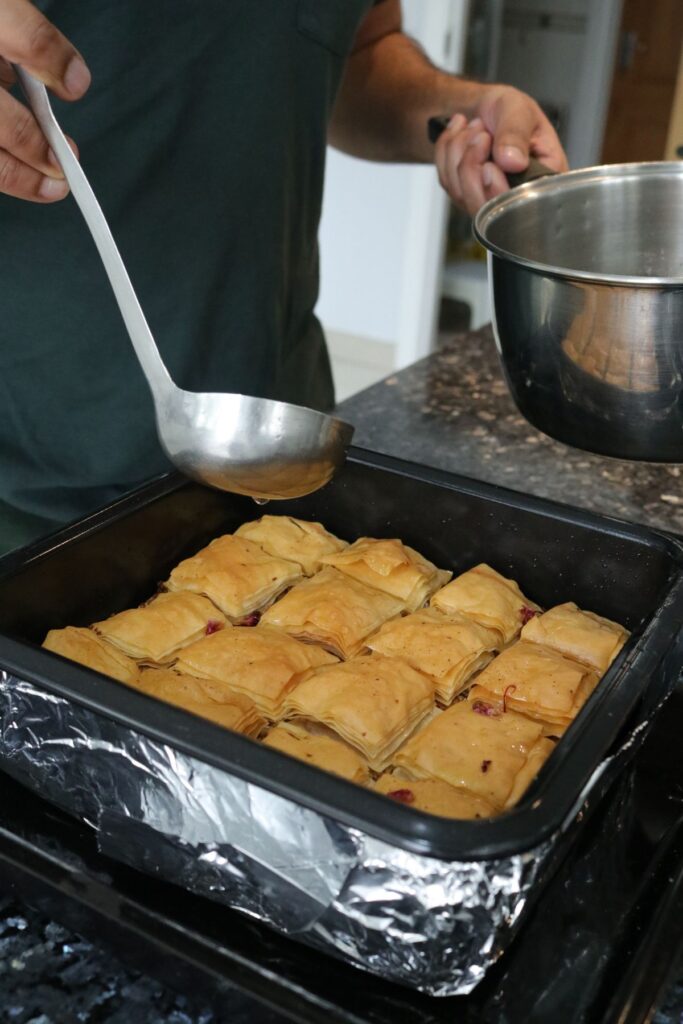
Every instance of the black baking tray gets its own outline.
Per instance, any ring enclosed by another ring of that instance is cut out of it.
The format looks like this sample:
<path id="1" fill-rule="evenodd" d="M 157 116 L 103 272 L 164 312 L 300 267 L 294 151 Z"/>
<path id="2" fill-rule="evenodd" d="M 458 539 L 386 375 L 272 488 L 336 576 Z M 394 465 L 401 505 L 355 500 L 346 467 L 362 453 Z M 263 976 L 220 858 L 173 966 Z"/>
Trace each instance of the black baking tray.
<path id="1" fill-rule="evenodd" d="M 0 888 L 113 952 L 127 965 L 148 973 L 195 1001 L 198 1016 L 213 1008 L 217 1023 L 238 1017 L 258 1024 L 274 1010 L 302 1024 L 644 1024 L 681 970 L 683 895 L 683 776 L 680 763 L 680 737 L 683 731 L 683 692 L 677 687 L 655 720 L 634 762 L 610 785 L 589 824 L 530 913 L 508 952 L 471 995 L 444 999 L 429 998 L 358 972 L 281 936 L 243 916 L 116 863 L 98 853 L 93 832 L 9 779 L 3 781 L 0 805 Z M 70 1020 L 71 1005 L 65 1000 L 63 1020 Z"/>
<path id="2" fill-rule="evenodd" d="M 297 501 L 278 502 L 273 511 L 317 519 L 343 538 L 397 536 L 441 566 L 459 572 L 482 560 L 518 580 L 526 594 L 545 607 L 568 600 L 627 625 L 634 634 L 566 735 L 519 807 L 493 820 L 454 822 L 419 813 L 159 702 L 39 648 L 47 629 L 70 625 L 86 625 L 147 599 L 176 563 L 219 535 L 262 513 L 249 499 L 200 487 L 174 475 L 159 479 L 85 520 L 0 561 L 0 665 L 13 674 L 215 766 L 401 848 L 449 860 L 481 860 L 519 854 L 555 834 L 574 812 L 580 792 L 629 727 L 647 719 L 672 686 L 682 663 L 680 624 L 683 619 L 683 545 L 654 531 L 367 452 L 353 449 L 343 471 L 323 490 Z"/>

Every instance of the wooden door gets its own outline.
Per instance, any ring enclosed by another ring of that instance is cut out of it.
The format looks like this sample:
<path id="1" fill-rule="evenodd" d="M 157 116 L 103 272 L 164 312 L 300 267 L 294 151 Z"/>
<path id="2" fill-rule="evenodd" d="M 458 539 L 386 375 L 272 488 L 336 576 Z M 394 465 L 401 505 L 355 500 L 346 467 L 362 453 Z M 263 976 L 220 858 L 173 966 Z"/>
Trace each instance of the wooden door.
<path id="1" fill-rule="evenodd" d="M 683 0 L 624 0 L 620 38 L 603 143 L 602 162 L 607 163 L 664 159 L 683 41 Z"/>

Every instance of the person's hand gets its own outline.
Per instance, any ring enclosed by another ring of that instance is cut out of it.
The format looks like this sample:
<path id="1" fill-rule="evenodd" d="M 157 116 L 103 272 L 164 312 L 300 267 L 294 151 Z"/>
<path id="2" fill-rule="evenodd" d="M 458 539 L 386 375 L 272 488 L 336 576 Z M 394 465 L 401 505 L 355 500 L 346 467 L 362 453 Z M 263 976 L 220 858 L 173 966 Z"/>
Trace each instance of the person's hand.
<path id="1" fill-rule="evenodd" d="M 489 199 L 509 189 L 506 173 L 517 173 L 527 168 L 530 154 L 555 171 L 568 170 L 567 159 L 556 133 L 538 104 L 529 96 L 510 86 L 483 85 L 471 119 L 456 113 L 435 145 L 435 160 L 441 184 L 456 204 L 472 215 Z"/>
<path id="2" fill-rule="evenodd" d="M 64 100 L 77 100 L 89 89 L 90 73 L 78 50 L 27 0 L 0 0 L 0 139 L 0 192 L 37 203 L 48 203 L 63 198 L 68 192 L 68 187 L 46 140 L 31 113 L 25 106 L 9 94 L 8 90 L 16 80 L 10 64 L 19 64 L 47 86 L 56 95 Z M 76 153 L 75 144 L 68 140 Z"/>

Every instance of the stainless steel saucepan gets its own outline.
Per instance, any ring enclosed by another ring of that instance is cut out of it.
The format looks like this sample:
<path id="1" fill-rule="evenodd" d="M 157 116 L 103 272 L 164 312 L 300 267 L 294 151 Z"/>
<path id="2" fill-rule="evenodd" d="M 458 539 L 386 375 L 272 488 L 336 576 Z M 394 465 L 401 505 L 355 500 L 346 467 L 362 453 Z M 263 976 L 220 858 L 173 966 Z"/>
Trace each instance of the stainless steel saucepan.
<path id="1" fill-rule="evenodd" d="M 610 456 L 636 460 L 683 462 L 683 163 L 656 162 L 615 165 L 577 170 L 532 181 L 488 202 L 477 214 L 474 235 L 487 250 L 495 337 L 509 386 L 520 411 L 539 430 L 572 446 Z"/>

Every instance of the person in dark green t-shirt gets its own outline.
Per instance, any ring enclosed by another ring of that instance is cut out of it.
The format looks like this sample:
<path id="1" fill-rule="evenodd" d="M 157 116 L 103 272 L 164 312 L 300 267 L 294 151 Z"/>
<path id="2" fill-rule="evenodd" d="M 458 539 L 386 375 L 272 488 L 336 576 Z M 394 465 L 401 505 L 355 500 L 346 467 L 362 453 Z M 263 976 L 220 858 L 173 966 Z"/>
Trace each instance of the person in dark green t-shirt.
<path id="1" fill-rule="evenodd" d="M 0 550 L 24 541 L 54 524 L 78 517 L 169 467 L 156 439 L 152 402 L 89 235 L 72 200 L 60 203 L 68 189 L 38 127 L 14 88 L 11 62 L 23 65 L 51 88 L 59 121 L 74 141 L 122 254 L 157 343 L 176 383 L 191 390 L 243 392 L 328 409 L 334 402 L 323 332 L 313 313 L 318 291 L 317 235 L 327 141 L 356 156 L 383 161 L 435 162 L 442 185 L 469 213 L 508 186 L 503 172 L 523 170 L 531 153 L 559 171 L 567 164 L 553 129 L 534 100 L 509 86 L 471 82 L 437 70 L 401 29 L 400 0 L 94 0 L 87 4 L 74 0 L 0 0 L 0 157 L 0 230 L 6 255 L 0 275 Z M 452 114 L 450 125 L 434 148 L 426 137 L 426 122 L 434 114 Z"/>

